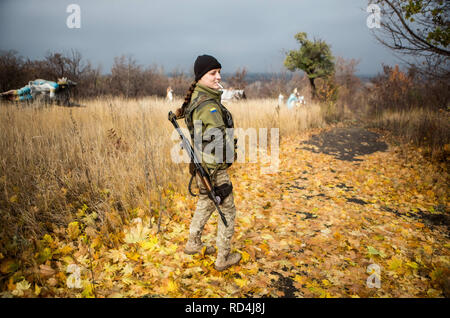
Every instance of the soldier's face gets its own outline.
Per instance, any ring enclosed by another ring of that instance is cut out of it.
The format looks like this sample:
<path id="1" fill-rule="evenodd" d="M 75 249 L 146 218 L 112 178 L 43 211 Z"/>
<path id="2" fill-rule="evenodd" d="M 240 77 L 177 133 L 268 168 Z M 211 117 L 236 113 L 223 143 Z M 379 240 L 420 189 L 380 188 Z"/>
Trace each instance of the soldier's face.
<path id="1" fill-rule="evenodd" d="M 220 76 L 221 69 L 219 68 L 217 69 L 213 69 L 206 73 L 199 81 L 199 83 L 207 87 L 217 90 L 220 88 L 219 83 L 221 80 L 221 74 Z"/>

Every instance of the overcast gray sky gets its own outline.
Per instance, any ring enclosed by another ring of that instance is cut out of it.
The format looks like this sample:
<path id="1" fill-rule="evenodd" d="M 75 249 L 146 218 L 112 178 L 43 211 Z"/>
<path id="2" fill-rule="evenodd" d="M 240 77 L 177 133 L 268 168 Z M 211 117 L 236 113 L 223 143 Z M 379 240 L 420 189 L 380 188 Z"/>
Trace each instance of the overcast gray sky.
<path id="1" fill-rule="evenodd" d="M 391 52 L 376 41 L 366 23 L 369 13 L 366 14 L 367 0 L 202 0 L 89 0 L 0 0 L 0 50 L 16 50 L 20 55 L 34 59 L 42 59 L 47 52 L 61 52 L 76 49 L 95 65 L 101 64 L 103 73 L 109 71 L 115 57 L 130 53 L 141 65 L 160 65 L 167 73 L 175 69 L 190 71 L 196 57 L 201 54 L 211 54 L 218 58 L 225 72 L 233 72 L 240 67 L 246 67 L 251 72 L 278 72 L 283 70 L 284 52 L 299 47 L 293 36 L 298 32 L 307 32 L 309 38 L 320 38 L 330 44 L 334 55 L 361 60 L 358 69 L 358 74 L 375 74 L 381 71 L 381 63 L 394 64 L 398 61 Z M 80 8 L 81 27 L 70 29 L 65 22 L 71 13 L 65 12 L 69 4 L 78 4 Z"/>

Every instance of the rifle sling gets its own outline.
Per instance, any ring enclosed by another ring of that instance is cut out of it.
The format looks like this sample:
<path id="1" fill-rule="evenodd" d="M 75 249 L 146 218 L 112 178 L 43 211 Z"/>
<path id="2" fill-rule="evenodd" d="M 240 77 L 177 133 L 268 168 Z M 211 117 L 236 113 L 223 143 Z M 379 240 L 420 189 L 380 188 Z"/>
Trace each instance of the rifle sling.
<path id="1" fill-rule="evenodd" d="M 214 191 L 221 199 L 220 203 L 223 203 L 226 198 L 232 193 L 233 188 L 232 183 L 228 184 L 229 183 L 225 183 L 219 186 L 212 186 L 214 187 Z M 192 182 L 196 175 L 196 170 L 195 172 L 191 177 L 189 183 L 188 189 L 190 194 L 195 197 L 196 196 L 198 196 L 192 192 Z M 208 195 L 208 191 L 206 190 L 199 190 L 199 194 Z"/>

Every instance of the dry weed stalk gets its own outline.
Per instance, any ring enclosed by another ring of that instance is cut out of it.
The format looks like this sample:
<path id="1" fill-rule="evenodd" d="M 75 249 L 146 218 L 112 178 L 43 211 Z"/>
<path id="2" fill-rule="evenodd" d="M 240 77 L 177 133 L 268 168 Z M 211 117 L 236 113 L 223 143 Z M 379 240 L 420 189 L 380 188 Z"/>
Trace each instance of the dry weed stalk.
<path id="1" fill-rule="evenodd" d="M 107 131 L 108 138 L 110 139 L 110 140 L 115 150 L 120 151 L 126 152 L 129 150 L 129 146 L 128 145 L 118 134 L 113 127 Z"/>
<path id="2" fill-rule="evenodd" d="M 86 163 L 86 158 L 85 160 L 86 155 L 86 151 L 84 145 L 81 134 L 76 121 L 73 116 L 72 110 L 70 110 L 70 118 L 73 126 L 73 130 L 78 139 L 81 151 L 81 163 L 84 168 L 84 171 L 91 191 L 93 190 L 92 185 L 92 181 L 91 179 L 88 165 Z"/>

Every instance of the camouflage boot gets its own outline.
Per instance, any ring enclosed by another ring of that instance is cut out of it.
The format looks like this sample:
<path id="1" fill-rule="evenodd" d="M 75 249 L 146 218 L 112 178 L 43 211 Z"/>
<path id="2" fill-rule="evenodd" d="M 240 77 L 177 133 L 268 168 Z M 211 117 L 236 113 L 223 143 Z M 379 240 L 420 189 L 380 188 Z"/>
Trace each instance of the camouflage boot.
<path id="1" fill-rule="evenodd" d="M 222 271 L 240 262 L 242 255 L 239 253 L 232 253 L 230 254 L 229 254 L 225 257 L 220 255 L 218 256 L 215 263 L 215 267 L 217 271 Z"/>
<path id="2" fill-rule="evenodd" d="M 185 247 L 184 252 L 185 253 L 191 255 L 198 253 L 201 253 L 204 246 L 201 242 L 201 240 L 199 239 L 194 238 L 190 237 Z M 205 250 L 205 255 L 210 255 L 215 253 L 215 247 L 211 246 L 207 246 Z"/>

